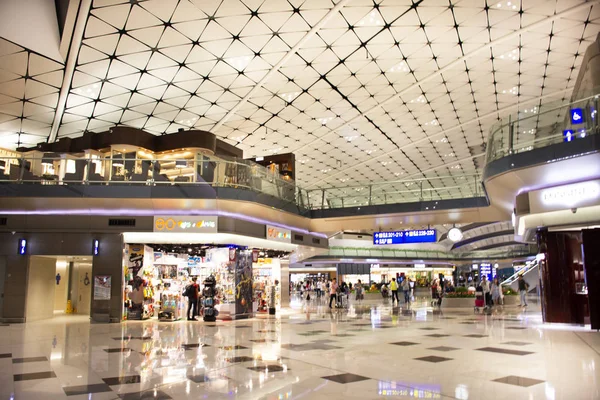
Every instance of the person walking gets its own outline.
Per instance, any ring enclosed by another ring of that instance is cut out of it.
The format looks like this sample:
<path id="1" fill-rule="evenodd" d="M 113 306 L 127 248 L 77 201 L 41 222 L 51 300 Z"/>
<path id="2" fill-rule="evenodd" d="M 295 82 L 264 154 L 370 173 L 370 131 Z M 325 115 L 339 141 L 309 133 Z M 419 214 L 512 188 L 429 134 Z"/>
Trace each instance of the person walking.
<path id="1" fill-rule="evenodd" d="M 318 299 L 321 297 L 322 285 L 322 281 L 320 280 L 318 280 L 316 284 L 316 288 L 315 288 L 317 300 Z"/>
<path id="2" fill-rule="evenodd" d="M 329 306 L 330 310 L 332 307 L 332 303 L 335 299 L 336 301 L 336 294 L 338 287 L 336 280 L 336 278 L 333 278 L 329 288 L 330 297 Z"/>
<path id="3" fill-rule="evenodd" d="M 410 302 L 410 279 L 407 277 L 403 280 L 402 285 L 402 289 L 404 294 L 404 298 L 405 304 L 411 303 Z"/>
<path id="4" fill-rule="evenodd" d="M 392 306 L 394 303 L 394 297 L 399 305 L 398 289 L 398 285 L 395 278 L 392 278 L 392 280 L 390 284 L 390 288 L 392 293 Z"/>
<path id="5" fill-rule="evenodd" d="M 491 293 L 493 304 L 497 306 L 501 305 L 502 299 L 502 289 L 498 279 L 496 276 L 493 281 L 491 287 Z"/>
<path id="6" fill-rule="evenodd" d="M 195 317 L 198 315 L 197 308 L 198 304 L 199 290 L 199 286 L 197 283 L 197 277 L 192 277 L 192 283 L 186 289 L 186 293 L 188 298 L 187 321 L 196 321 Z M 192 312 L 190 317 L 190 311 Z"/>
<path id="7" fill-rule="evenodd" d="M 518 275 L 518 288 L 520 296 L 520 307 L 524 307 L 528 306 L 526 298 L 527 293 L 529 286 L 529 285 L 524 279 L 522 275 Z"/>
<path id="8" fill-rule="evenodd" d="M 359 303 L 363 300 L 363 289 L 361 280 L 359 279 L 357 283 L 354 287 L 355 287 L 356 299 Z"/>

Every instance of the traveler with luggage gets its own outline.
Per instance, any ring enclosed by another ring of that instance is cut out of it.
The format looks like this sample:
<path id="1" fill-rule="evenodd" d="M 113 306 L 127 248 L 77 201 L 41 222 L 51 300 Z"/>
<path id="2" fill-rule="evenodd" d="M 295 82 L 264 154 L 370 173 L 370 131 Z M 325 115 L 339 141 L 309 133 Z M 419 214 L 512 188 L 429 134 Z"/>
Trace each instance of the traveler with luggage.
<path id="1" fill-rule="evenodd" d="M 331 310 L 333 302 L 336 298 L 337 291 L 338 287 L 336 280 L 334 277 L 330 285 L 329 291 L 330 295 L 329 307 Z"/>

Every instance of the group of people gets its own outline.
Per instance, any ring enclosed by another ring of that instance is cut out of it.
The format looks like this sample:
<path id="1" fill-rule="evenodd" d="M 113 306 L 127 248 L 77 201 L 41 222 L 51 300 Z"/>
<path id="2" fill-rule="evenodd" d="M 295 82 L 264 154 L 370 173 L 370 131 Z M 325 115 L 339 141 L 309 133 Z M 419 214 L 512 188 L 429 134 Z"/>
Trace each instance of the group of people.
<path id="1" fill-rule="evenodd" d="M 408 305 L 411 301 L 412 295 L 411 296 L 412 287 L 410 278 L 406 277 L 399 284 L 396 280 L 396 278 L 392 278 L 390 285 L 392 305 L 395 301 L 400 304 L 399 294 L 398 293 L 401 288 L 404 295 L 404 303 Z"/>

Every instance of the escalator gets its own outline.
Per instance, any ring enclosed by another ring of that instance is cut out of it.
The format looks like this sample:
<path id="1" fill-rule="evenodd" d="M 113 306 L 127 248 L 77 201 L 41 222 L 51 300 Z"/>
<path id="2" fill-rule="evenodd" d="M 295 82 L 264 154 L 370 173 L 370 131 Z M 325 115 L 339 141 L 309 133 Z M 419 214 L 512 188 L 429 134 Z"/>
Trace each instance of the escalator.
<path id="1" fill-rule="evenodd" d="M 505 288 L 509 288 L 515 291 L 518 291 L 518 276 L 523 275 L 524 280 L 528 283 L 529 287 L 529 292 L 537 288 L 539 281 L 539 265 L 537 260 L 533 260 L 533 261 L 501 283 Z"/>

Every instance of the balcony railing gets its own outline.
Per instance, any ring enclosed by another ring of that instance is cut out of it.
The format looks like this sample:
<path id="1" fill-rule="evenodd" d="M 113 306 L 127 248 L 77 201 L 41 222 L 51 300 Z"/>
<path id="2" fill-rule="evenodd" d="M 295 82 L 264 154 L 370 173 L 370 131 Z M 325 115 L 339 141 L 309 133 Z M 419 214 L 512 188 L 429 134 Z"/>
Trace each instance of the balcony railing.
<path id="1" fill-rule="evenodd" d="M 283 178 L 256 163 L 244 160 L 229 161 L 225 160 L 209 159 L 203 156 L 193 159 L 118 158 L 95 158 L 84 156 L 78 159 L 66 154 L 60 157 L 35 157 L 25 155 L 21 157 L 0 157 L 0 183 L 36 184 L 45 185 L 102 185 L 191 186 L 209 188 L 229 187 L 249 190 L 273 197 L 279 200 L 295 204 L 302 209 L 308 209 L 308 193 L 300 188 L 292 181 Z"/>
<path id="2" fill-rule="evenodd" d="M 327 253 L 313 258 L 326 256 L 332 258 L 341 258 L 351 260 L 366 258 L 367 260 L 390 259 L 429 260 L 444 260 L 455 261 L 477 259 L 501 259 L 528 256 L 535 254 L 535 248 L 532 244 L 522 249 L 486 250 L 462 252 L 452 252 L 437 250 L 404 249 L 364 248 L 338 247 L 330 247 Z"/>
<path id="3" fill-rule="evenodd" d="M 596 135 L 600 133 L 597 113 L 600 94 L 596 94 L 573 102 L 558 101 L 545 103 L 520 110 L 516 115 L 512 115 L 497 122 L 490 131 L 487 147 L 486 164 L 498 159 L 514 154 L 525 152 L 559 143 L 567 144 L 590 135 Z M 591 93 L 600 93 L 599 87 Z"/>
<path id="4" fill-rule="evenodd" d="M 313 189 L 308 191 L 309 203 L 312 209 L 328 209 L 406 203 L 471 198 L 484 196 L 480 175 L 458 175 L 450 176 L 381 182 L 365 185 L 353 185 L 331 188 Z M 435 209 L 437 205 L 433 204 L 430 208 Z"/>

